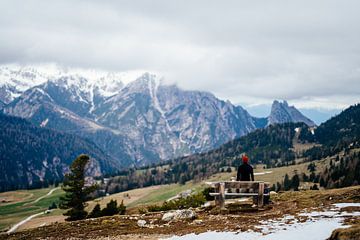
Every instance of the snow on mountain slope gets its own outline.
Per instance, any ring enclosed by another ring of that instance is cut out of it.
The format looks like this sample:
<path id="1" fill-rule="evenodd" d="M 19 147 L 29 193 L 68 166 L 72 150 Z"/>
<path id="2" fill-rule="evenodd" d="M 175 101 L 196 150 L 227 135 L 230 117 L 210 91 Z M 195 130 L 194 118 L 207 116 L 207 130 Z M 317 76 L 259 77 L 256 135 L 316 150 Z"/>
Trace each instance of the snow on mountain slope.
<path id="1" fill-rule="evenodd" d="M 133 71 L 114 73 L 93 70 L 71 69 L 63 68 L 57 65 L 49 64 L 48 65 L 36 66 L 4 65 L 0 65 L 0 100 L 6 104 L 10 102 L 30 88 L 44 83 L 49 81 L 69 87 L 75 87 L 79 89 L 79 91 L 88 95 L 86 101 L 91 101 L 92 95 L 97 95 L 106 98 L 112 96 L 122 89 L 124 85 L 124 82 L 127 83 L 136 79 L 142 75 L 143 71 Z"/>
<path id="2" fill-rule="evenodd" d="M 179 88 L 175 85 L 164 85 L 158 75 L 147 73 L 140 74 L 136 72 L 114 73 L 68 69 L 63 69 L 56 66 L 44 69 L 40 68 L 21 67 L 15 68 L 0 66 L 0 78 L 5 94 L 0 91 L 0 107 L 4 113 L 28 119 L 36 125 L 63 131 L 71 132 L 90 139 L 110 155 L 132 164 L 141 165 L 199 152 L 203 152 L 215 148 L 228 141 L 246 134 L 269 123 L 277 123 L 301 121 L 311 125 L 311 121 L 305 117 L 293 107 L 275 102 L 272 113 L 269 118 L 259 119 L 254 118 L 244 109 L 240 106 L 235 106 L 231 102 L 218 99 L 211 93 L 199 91 L 187 91 Z"/>

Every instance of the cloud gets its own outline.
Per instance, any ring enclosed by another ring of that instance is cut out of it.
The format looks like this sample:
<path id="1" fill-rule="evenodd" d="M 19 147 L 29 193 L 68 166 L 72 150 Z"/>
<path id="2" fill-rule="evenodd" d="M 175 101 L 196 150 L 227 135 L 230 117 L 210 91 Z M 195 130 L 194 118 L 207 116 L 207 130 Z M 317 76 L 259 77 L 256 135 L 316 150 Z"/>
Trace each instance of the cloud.
<path id="1" fill-rule="evenodd" d="M 144 69 L 162 73 L 167 81 L 176 83 L 184 88 L 210 91 L 224 99 L 229 99 L 233 102 L 248 105 L 268 103 L 275 99 L 287 99 L 290 103 L 313 107 L 332 106 L 338 108 L 360 101 L 360 16 L 358 12 L 360 5 L 358 1 L 258 1 L 211 1 L 207 0 L 187 1 L 81 1 L 32 1 L 3 0 L 0 4 L 2 11 L 0 18 L 0 64 L 12 63 L 31 64 L 54 62 L 70 67 L 91 68 L 112 71 L 123 71 Z"/>

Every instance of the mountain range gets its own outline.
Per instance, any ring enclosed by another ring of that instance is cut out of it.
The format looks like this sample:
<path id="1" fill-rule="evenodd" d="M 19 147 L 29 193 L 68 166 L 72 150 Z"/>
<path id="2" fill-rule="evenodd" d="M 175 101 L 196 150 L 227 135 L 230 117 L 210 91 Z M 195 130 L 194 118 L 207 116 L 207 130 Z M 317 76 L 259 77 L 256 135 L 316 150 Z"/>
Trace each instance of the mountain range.
<path id="1" fill-rule="evenodd" d="M 154 185 L 177 183 L 183 184 L 188 181 L 197 181 L 206 179 L 217 173 L 235 170 L 241 163 L 241 157 L 245 153 L 249 156 L 251 164 L 265 164 L 267 168 L 271 168 L 297 164 L 297 162 L 312 162 L 315 166 L 317 160 L 333 158 L 334 162 L 320 170 L 318 175 L 314 181 L 324 187 L 342 187 L 360 184 L 360 176 L 360 103 L 348 108 L 336 116 L 323 123 L 315 129 L 303 123 L 287 123 L 271 125 L 265 128 L 256 130 L 244 136 L 230 141 L 211 151 L 190 155 L 164 162 L 155 165 L 142 167 L 140 171 L 130 170 L 119 172 L 102 186 L 112 193 Z M 299 145 L 303 149 L 298 152 Z"/>
<path id="2" fill-rule="evenodd" d="M 36 125 L 79 135 L 93 141 L 105 151 L 116 158 L 125 165 L 142 165 L 188 154 L 210 150 L 230 140 L 244 135 L 254 130 L 271 124 L 289 122 L 304 122 L 311 126 L 316 125 L 293 107 L 289 107 L 287 103 L 274 102 L 270 116 L 266 118 L 254 118 L 240 106 L 236 106 L 227 101 L 222 101 L 210 93 L 198 91 L 185 91 L 174 85 L 167 85 L 161 84 L 161 79 L 154 74 L 144 73 L 133 81 L 125 85 L 122 80 L 125 75 L 108 74 L 97 78 L 91 78 L 57 69 L 50 73 L 44 73 L 34 68 L 25 68 L 13 69 L 9 67 L 0 68 L 1 90 L 0 101 L 4 102 L 3 113 L 27 119 Z"/>
<path id="3" fill-rule="evenodd" d="M 158 75 L 147 73 L 88 73 L 69 71 L 60 68 L 48 69 L 44 70 L 33 67 L 0 66 L 0 107 L 4 114 L 22 118 L 27 120 L 35 126 L 75 135 L 93 143 L 109 157 L 116 160 L 119 166 L 125 167 L 134 166 L 141 166 L 178 157 L 211 150 L 230 140 L 243 136 L 259 128 L 263 128 L 274 124 L 288 122 L 303 122 L 310 126 L 316 126 L 311 120 L 304 116 L 294 107 L 288 105 L 286 101 L 282 102 L 274 101 L 270 115 L 265 118 L 257 118 L 252 116 L 243 108 L 217 98 L 211 93 L 199 91 L 189 91 L 181 89 L 175 85 L 166 85 Z"/>

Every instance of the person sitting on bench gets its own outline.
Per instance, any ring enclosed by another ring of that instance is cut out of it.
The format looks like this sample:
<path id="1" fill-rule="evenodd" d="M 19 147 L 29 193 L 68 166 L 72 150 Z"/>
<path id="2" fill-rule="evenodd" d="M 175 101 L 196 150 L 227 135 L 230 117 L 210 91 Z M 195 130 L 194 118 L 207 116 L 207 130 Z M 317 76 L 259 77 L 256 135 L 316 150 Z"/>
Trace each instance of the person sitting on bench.
<path id="1" fill-rule="evenodd" d="M 248 165 L 249 159 L 246 155 L 244 155 L 242 156 L 242 160 L 243 164 L 238 167 L 237 176 L 237 181 L 250 181 L 250 177 L 251 177 L 251 181 L 254 181 L 253 167 L 249 164 Z"/>

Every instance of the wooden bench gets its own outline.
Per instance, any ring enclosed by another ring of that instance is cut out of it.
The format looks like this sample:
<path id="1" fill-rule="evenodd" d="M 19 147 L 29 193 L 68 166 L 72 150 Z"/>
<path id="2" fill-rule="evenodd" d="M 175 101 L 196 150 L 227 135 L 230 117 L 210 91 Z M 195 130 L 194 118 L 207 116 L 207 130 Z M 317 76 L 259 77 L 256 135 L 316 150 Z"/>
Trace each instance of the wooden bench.
<path id="1" fill-rule="evenodd" d="M 225 206 L 225 201 L 227 196 L 239 196 L 237 197 L 246 196 L 257 196 L 257 202 L 255 202 L 255 198 L 253 198 L 254 204 L 256 204 L 261 208 L 264 204 L 264 196 L 269 196 L 269 192 L 265 193 L 264 192 L 265 189 L 269 189 L 270 184 L 262 181 L 227 181 L 223 182 L 213 182 L 208 184 L 215 189 L 215 193 L 210 193 L 210 195 L 215 197 L 215 204 L 223 209 Z M 231 191 L 235 188 L 235 192 Z"/>

